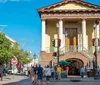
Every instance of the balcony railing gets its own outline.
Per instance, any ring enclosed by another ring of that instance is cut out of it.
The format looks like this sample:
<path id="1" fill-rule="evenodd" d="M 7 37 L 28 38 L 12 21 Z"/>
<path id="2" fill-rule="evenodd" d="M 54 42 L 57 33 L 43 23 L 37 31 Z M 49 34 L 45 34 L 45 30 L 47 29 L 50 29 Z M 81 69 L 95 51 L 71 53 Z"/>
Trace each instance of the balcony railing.
<path id="1" fill-rule="evenodd" d="M 87 49 L 81 46 L 67 45 L 69 46 L 66 46 L 62 48 L 59 49 L 60 53 L 60 55 L 63 55 L 70 52 L 81 52 L 85 54 L 87 54 L 92 57 L 93 55 L 93 48 L 92 47 L 89 49 Z M 57 48 L 53 47 L 49 47 L 51 48 L 46 48 L 46 52 L 49 53 L 57 52 Z"/>

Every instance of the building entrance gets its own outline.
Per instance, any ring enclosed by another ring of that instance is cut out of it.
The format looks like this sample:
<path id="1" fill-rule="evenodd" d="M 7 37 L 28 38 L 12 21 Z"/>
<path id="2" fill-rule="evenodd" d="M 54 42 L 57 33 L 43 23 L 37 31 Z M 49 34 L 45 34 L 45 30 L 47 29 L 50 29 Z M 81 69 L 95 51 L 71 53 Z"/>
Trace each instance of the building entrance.
<path id="1" fill-rule="evenodd" d="M 65 28 L 65 32 L 66 36 L 65 39 L 65 43 L 68 51 L 69 50 L 74 49 L 72 51 L 76 49 L 77 45 L 77 28 Z"/>
<path id="2" fill-rule="evenodd" d="M 79 59 L 67 59 L 68 62 L 72 62 L 71 63 L 69 66 L 69 75 L 80 75 L 80 71 L 81 65 L 82 67 L 84 63 L 82 63 L 84 62 Z"/>

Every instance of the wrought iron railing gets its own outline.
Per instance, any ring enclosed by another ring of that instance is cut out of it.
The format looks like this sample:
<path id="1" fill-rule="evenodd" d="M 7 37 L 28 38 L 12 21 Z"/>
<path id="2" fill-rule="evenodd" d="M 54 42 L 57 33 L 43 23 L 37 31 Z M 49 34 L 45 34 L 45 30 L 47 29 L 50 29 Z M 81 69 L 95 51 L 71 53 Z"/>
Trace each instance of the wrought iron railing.
<path id="1" fill-rule="evenodd" d="M 59 49 L 60 55 L 60 56 L 70 52 L 80 52 L 87 56 L 91 58 L 93 55 L 93 51 L 92 47 L 88 49 L 85 48 L 81 46 L 76 45 L 78 46 L 71 45 L 67 45 L 69 46 L 66 46 L 62 48 Z M 57 48 L 53 47 L 49 47 L 51 48 L 46 48 L 46 52 L 49 53 L 57 52 Z"/>
<path id="2" fill-rule="evenodd" d="M 77 46 L 69 45 L 70 46 L 66 46 L 64 47 L 59 49 L 59 55 L 60 57 L 68 53 L 75 52 L 79 52 L 83 54 L 84 56 L 85 54 L 85 58 L 86 56 L 89 60 L 88 64 L 89 62 L 89 67 L 93 68 L 92 61 L 94 55 L 93 52 L 93 47 L 92 47 L 88 49 L 85 48 L 81 46 Z M 49 53 L 57 52 L 57 48 L 53 47 L 49 47 L 51 48 L 46 48 L 46 52 Z"/>

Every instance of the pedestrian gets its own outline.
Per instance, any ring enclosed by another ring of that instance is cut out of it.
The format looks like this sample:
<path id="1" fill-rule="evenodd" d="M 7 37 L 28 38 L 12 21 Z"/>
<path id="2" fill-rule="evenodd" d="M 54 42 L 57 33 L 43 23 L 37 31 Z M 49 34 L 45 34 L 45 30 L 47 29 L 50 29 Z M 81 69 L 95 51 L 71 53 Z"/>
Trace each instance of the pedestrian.
<path id="1" fill-rule="evenodd" d="M 90 69 L 87 65 L 86 67 L 86 71 L 88 79 L 90 76 Z"/>
<path id="2" fill-rule="evenodd" d="M 46 80 L 47 85 L 48 85 L 50 78 L 51 74 L 51 70 L 49 66 L 48 64 L 45 70 Z"/>
<path id="3" fill-rule="evenodd" d="M 21 71 L 21 64 L 19 64 L 17 65 L 18 71 L 19 74 Z"/>
<path id="4" fill-rule="evenodd" d="M 37 83 L 42 84 L 43 73 L 43 69 L 40 64 L 37 70 L 38 80 L 39 82 Z"/>
<path id="5" fill-rule="evenodd" d="M 66 69 L 66 74 L 68 78 L 69 67 L 67 64 Z"/>
<path id="6" fill-rule="evenodd" d="M 51 78 L 54 80 L 55 71 L 53 67 L 51 67 Z"/>
<path id="7" fill-rule="evenodd" d="M 3 79 L 3 66 L 0 62 L 0 72 L 1 82 Z"/>
<path id="8" fill-rule="evenodd" d="M 62 70 L 59 64 L 57 67 L 57 73 L 59 81 L 61 78 L 61 70 Z"/>
<path id="9" fill-rule="evenodd" d="M 84 77 L 85 70 L 83 65 L 80 70 L 82 80 Z"/>
<path id="10" fill-rule="evenodd" d="M 32 79 L 32 83 L 35 83 L 35 75 L 33 73 L 31 79 Z"/>
<path id="11" fill-rule="evenodd" d="M 97 67 L 98 75 L 100 78 L 100 70 L 99 66 Z"/>
<path id="12" fill-rule="evenodd" d="M 100 77 L 100 67 L 99 69 L 99 79 Z"/>
<path id="13" fill-rule="evenodd" d="M 35 75 L 37 75 L 38 67 L 37 63 L 36 66 L 34 67 L 34 71 L 33 69 Z"/>

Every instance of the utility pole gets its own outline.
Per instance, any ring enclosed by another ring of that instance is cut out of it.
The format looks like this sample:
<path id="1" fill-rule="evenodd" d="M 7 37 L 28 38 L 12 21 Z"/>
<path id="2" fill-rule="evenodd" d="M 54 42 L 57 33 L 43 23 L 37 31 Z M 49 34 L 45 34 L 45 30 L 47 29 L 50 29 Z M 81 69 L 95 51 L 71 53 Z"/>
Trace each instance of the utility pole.
<path id="1" fill-rule="evenodd" d="M 59 44 L 57 47 L 57 65 L 59 62 Z"/>

